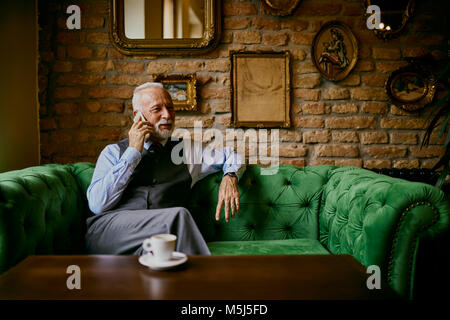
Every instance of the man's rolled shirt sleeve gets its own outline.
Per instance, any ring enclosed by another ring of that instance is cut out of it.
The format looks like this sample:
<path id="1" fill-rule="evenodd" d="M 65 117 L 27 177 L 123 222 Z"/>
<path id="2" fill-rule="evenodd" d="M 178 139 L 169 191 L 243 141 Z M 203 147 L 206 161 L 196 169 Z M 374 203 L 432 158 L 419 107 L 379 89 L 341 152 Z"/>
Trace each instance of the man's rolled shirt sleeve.
<path id="1" fill-rule="evenodd" d="M 113 144 L 107 146 L 101 153 L 97 161 L 91 183 L 87 191 L 87 196 L 90 210 L 97 215 L 111 208 L 118 203 L 124 191 L 130 180 L 131 176 L 141 159 L 141 155 L 137 149 L 130 147 L 129 146 L 119 159 L 120 151 L 118 145 Z"/>

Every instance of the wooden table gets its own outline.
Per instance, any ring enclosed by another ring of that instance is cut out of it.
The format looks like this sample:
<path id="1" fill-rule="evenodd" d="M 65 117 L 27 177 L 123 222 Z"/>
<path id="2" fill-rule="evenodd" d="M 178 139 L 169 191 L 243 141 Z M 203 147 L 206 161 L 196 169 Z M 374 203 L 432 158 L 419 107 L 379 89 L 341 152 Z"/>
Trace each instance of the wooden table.
<path id="1" fill-rule="evenodd" d="M 396 297 L 384 282 L 381 290 L 369 290 L 366 286 L 366 280 L 370 275 L 366 273 L 366 269 L 350 255 L 276 255 L 242 256 L 190 256 L 186 264 L 170 271 L 153 271 L 140 264 L 137 256 L 85 255 L 87 256 L 30 256 L 4 274 L 0 276 L 0 299 L 36 299 L 40 300 L 91 299 L 125 299 L 228 300 L 252 300 L 329 299 L 389 299 Z M 78 265 L 81 271 L 81 289 L 68 290 L 66 282 L 71 274 L 66 272 L 69 265 Z"/>

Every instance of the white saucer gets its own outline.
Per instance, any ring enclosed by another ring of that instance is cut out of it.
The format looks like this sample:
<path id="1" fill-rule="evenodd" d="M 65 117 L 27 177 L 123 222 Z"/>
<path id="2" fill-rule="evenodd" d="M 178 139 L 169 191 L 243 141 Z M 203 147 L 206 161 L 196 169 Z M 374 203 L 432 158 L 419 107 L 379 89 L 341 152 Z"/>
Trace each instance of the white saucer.
<path id="1" fill-rule="evenodd" d="M 141 264 L 150 268 L 153 270 L 166 270 L 180 265 L 186 262 L 188 258 L 187 257 L 184 253 L 174 251 L 171 259 L 167 261 L 158 261 L 154 259 L 153 255 L 148 253 L 143 255 L 139 257 L 139 261 Z"/>

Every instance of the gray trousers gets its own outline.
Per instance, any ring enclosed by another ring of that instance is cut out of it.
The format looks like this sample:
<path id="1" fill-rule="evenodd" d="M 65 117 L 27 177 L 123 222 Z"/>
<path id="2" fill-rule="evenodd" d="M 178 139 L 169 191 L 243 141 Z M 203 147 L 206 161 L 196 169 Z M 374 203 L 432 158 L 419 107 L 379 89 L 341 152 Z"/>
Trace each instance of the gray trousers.
<path id="1" fill-rule="evenodd" d="M 210 255 L 210 252 L 197 226 L 190 213 L 186 208 L 180 207 L 171 207 L 173 208 L 138 210 L 128 210 L 107 212 L 93 216 L 87 219 L 87 232 L 85 237 L 87 250 L 91 254 L 128 254 L 141 255 L 143 252 L 142 244 L 145 239 L 157 234 L 169 233 L 177 235 L 176 251 L 191 255 L 197 254 L 206 255 Z"/>

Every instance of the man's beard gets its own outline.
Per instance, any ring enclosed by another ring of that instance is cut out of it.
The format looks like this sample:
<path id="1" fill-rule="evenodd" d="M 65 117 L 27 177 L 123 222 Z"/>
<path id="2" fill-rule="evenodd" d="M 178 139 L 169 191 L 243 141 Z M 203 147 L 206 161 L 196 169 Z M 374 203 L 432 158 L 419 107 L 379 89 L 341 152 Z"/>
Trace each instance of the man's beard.
<path id="1" fill-rule="evenodd" d="M 161 139 L 165 139 L 170 137 L 174 129 L 174 121 L 172 120 L 167 120 L 163 119 L 158 122 L 154 125 L 155 131 L 154 136 Z M 165 129 L 163 130 L 159 129 L 159 126 L 163 124 L 171 124 L 171 129 Z"/>

